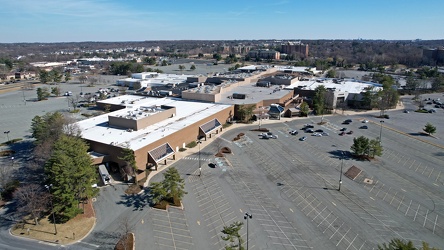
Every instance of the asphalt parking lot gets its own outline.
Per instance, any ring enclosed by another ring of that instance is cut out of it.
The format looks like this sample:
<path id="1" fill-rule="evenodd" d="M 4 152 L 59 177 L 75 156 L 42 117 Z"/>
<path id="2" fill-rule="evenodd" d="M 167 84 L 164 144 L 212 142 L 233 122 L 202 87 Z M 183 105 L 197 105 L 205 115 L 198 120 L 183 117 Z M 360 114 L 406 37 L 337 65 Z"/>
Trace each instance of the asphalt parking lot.
<path id="1" fill-rule="evenodd" d="M 96 204 L 98 223 L 92 234 L 76 246 L 88 249 L 106 249 L 116 242 L 122 217 L 128 216 L 135 227 L 137 248 L 168 249 L 223 249 L 226 243 L 221 239 L 223 227 L 235 221 L 246 222 L 243 217 L 245 212 L 252 213 L 248 236 L 250 249 L 374 249 L 380 244 L 395 238 L 411 239 L 417 246 L 424 240 L 436 248 L 444 245 L 444 164 L 443 143 L 444 133 L 439 125 L 443 120 L 444 109 L 433 114 L 407 113 L 397 110 L 388 112 L 391 117 L 382 123 L 375 115 L 367 113 L 345 116 L 340 115 L 324 117 L 325 125 L 317 125 L 321 117 L 312 117 L 305 119 L 284 120 L 280 123 L 262 125 L 279 137 L 275 139 L 261 139 L 258 132 L 250 131 L 255 125 L 229 130 L 220 136 L 223 145 L 231 148 L 233 152 L 224 159 L 214 158 L 216 142 L 202 149 L 200 161 L 198 155 L 192 155 L 174 163 L 186 181 L 187 194 L 183 200 L 184 210 L 172 208 L 167 212 L 149 208 L 146 196 L 127 196 L 123 194 L 124 186 L 103 188 Z M 23 103 L 22 92 L 2 95 L 0 110 L 1 116 L 10 118 L 1 120 L 1 127 L 9 126 L 11 139 L 29 135 L 30 121 L 35 114 L 67 110 L 66 97 L 55 98 L 44 102 Z M 341 151 L 349 152 L 353 137 L 362 135 L 372 138 L 381 138 L 384 149 L 383 156 L 372 162 L 354 160 L 347 152 L 345 158 L 341 158 Z M 316 129 L 322 129 L 330 135 L 317 137 L 299 130 L 307 123 L 312 123 Z M 433 138 L 420 133 L 426 122 L 435 124 L 438 130 Z M 341 165 L 344 173 L 352 166 L 358 167 L 362 172 L 353 180 L 341 174 Z M 341 127 L 354 131 L 352 135 L 338 136 Z M 80 86 L 66 85 L 65 91 L 81 92 Z M 232 142 L 233 137 L 242 132 L 246 134 L 241 141 Z M 359 129 L 364 119 L 369 120 L 368 129 Z M 25 93 L 25 98 L 32 99 L 36 91 Z M 246 241 L 247 235 L 245 225 L 240 234 Z M 353 119 L 350 125 L 341 124 L 346 119 Z M 288 134 L 292 130 L 298 130 L 299 134 L 295 136 Z M 201 177 L 198 171 L 199 161 L 203 167 Z M 308 136 L 306 141 L 298 141 L 302 135 Z M 406 107 L 413 104 L 407 99 L 404 103 Z M 340 192 L 338 188 L 340 177 L 342 181 Z M 216 168 L 209 167 L 208 163 L 214 163 Z M 153 181 L 162 180 L 160 174 Z"/>
<path id="2" fill-rule="evenodd" d="M 359 129 L 364 119 L 360 114 L 353 116 L 328 116 L 323 119 L 328 123 L 318 126 L 319 117 L 291 120 L 280 123 L 263 125 L 274 134 L 278 135 L 278 139 L 260 139 L 259 132 L 249 131 L 258 125 L 230 130 L 221 135 L 224 145 L 232 148 L 233 154 L 226 155 L 226 160 L 218 163 L 211 152 L 215 152 L 215 145 L 211 144 L 202 150 L 204 166 L 201 177 L 198 176 L 198 158 L 191 156 L 174 163 L 185 179 L 188 193 L 184 199 L 184 213 L 182 219 L 186 219 L 187 229 L 181 229 L 178 239 L 173 237 L 153 238 L 155 243 L 167 246 L 181 244 L 180 249 L 223 249 L 225 242 L 220 239 L 222 227 L 236 221 L 245 221 L 243 216 L 246 211 L 254 216 L 249 221 L 249 249 L 375 249 L 378 245 L 397 237 L 412 241 L 419 246 L 423 240 L 437 247 L 444 245 L 444 197 L 442 190 L 444 183 L 444 155 L 441 148 L 396 129 L 390 129 L 391 124 L 380 124 L 376 117 L 366 114 L 368 129 Z M 384 148 L 384 155 L 374 161 L 358 161 L 350 157 L 349 152 L 353 137 L 361 135 L 376 139 L 381 135 Z M 307 123 L 312 123 L 315 128 L 329 132 L 329 136 L 315 137 L 300 130 Z M 343 174 L 352 166 L 358 167 L 361 173 L 352 180 Z M 345 126 L 355 132 L 351 135 L 339 136 L 339 129 Z M 168 221 L 168 212 L 156 213 L 156 220 Z M 404 113 L 394 110 L 389 121 L 396 121 Z M 240 132 L 246 133 L 242 140 L 232 142 L 233 138 Z M 206 167 L 207 162 L 216 162 L 217 168 Z M 299 129 L 299 135 L 292 136 L 288 131 Z M 346 118 L 353 119 L 350 125 L 341 124 Z M 175 224 L 160 226 L 175 230 Z M 241 233 L 245 240 L 247 236 L 245 225 Z M 306 141 L 298 141 L 302 135 L 308 136 Z M 341 151 L 346 151 L 346 157 L 341 158 Z M 342 181 L 340 192 L 338 188 L 340 177 Z"/>

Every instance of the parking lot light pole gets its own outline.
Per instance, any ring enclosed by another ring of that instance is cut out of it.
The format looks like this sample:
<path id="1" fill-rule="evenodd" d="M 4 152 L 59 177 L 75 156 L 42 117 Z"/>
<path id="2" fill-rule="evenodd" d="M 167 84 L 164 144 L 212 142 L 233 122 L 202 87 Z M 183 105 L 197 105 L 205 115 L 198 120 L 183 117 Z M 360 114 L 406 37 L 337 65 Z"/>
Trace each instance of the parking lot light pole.
<path id="1" fill-rule="evenodd" d="M 53 221 L 55 232 L 54 234 L 57 235 L 56 221 L 55 220 L 54 210 L 52 198 L 51 196 L 50 203 L 51 201 L 51 205 L 52 215 Z M 50 194 L 50 189 L 52 186 L 52 184 L 48 184 L 50 185 L 45 185 L 45 187 L 48 191 Z"/>
<path id="2" fill-rule="evenodd" d="M 384 123 L 384 122 L 382 119 L 380 122 L 380 131 L 379 142 L 381 145 L 382 135 L 382 123 Z"/>
<path id="3" fill-rule="evenodd" d="M 252 215 L 250 213 L 246 212 L 244 216 L 244 219 L 247 221 L 246 226 L 247 224 L 246 228 L 247 232 L 246 249 L 248 250 L 249 248 L 249 239 L 248 224 L 249 219 L 252 219 Z"/>
<path id="4" fill-rule="evenodd" d="M 7 141 L 9 144 L 9 135 L 10 131 L 4 131 L 4 135 L 5 133 L 7 137 Z"/>
<path id="5" fill-rule="evenodd" d="M 199 139 L 197 143 L 198 143 L 199 148 L 198 151 L 199 165 L 199 178 L 201 175 L 202 171 L 201 164 L 200 149 L 200 144 L 202 143 L 200 139 Z"/>
<path id="6" fill-rule="evenodd" d="M 341 155 L 341 162 L 340 175 L 339 182 L 338 191 L 342 190 L 341 189 L 342 179 L 343 165 L 344 153 L 342 150 Z"/>

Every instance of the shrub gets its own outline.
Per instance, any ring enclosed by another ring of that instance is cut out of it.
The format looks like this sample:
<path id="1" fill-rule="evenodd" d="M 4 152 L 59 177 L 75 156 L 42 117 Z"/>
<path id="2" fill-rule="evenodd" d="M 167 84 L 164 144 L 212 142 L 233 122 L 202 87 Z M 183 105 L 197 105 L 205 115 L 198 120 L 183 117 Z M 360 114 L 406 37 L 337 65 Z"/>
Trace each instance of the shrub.
<path id="1" fill-rule="evenodd" d="M 169 202 L 168 202 L 164 200 L 161 201 L 153 206 L 154 208 L 166 210 L 169 206 Z"/>
<path id="2" fill-rule="evenodd" d="M 225 125 L 224 123 L 222 127 L 224 128 L 224 129 L 229 127 L 233 124 L 229 123 L 225 123 Z"/>
<path id="3" fill-rule="evenodd" d="M 0 151 L 0 156 L 10 156 L 14 154 L 16 152 L 12 150 L 6 150 L 4 151 Z"/>
<path id="4" fill-rule="evenodd" d="M 231 153 L 232 152 L 230 148 L 226 147 L 223 147 L 220 151 L 220 152 L 225 153 Z"/>
<path id="5" fill-rule="evenodd" d="M 188 148 L 195 148 L 193 147 L 197 146 L 197 142 L 195 141 L 193 141 L 189 143 L 185 146 Z"/>
<path id="6" fill-rule="evenodd" d="M 182 152 L 186 151 L 188 149 L 184 148 L 180 148 L 179 151 Z"/>

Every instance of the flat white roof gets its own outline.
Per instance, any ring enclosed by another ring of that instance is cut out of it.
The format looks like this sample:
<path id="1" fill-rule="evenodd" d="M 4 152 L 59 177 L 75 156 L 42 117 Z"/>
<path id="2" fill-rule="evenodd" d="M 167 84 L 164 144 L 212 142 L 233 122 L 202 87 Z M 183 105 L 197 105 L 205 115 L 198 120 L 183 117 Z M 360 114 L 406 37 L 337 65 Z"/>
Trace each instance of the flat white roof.
<path id="1" fill-rule="evenodd" d="M 185 101 L 178 99 L 170 98 L 139 97 L 135 96 L 128 95 L 104 100 L 105 103 L 121 104 L 122 100 L 129 101 L 126 108 L 113 112 L 77 122 L 82 132 L 82 138 L 106 144 L 118 146 L 123 148 L 128 146 L 133 150 L 137 150 L 174 133 L 209 116 L 213 115 L 227 108 L 231 107 L 231 105 Z M 139 130 L 130 132 L 123 128 L 114 128 L 108 126 L 108 115 L 114 115 L 120 113 L 125 113 L 129 111 L 133 111 L 143 106 L 165 105 L 176 107 L 176 116 L 167 119 Z"/>
<path id="2" fill-rule="evenodd" d="M 299 81 L 291 85 L 285 87 L 285 89 L 292 89 L 301 87 L 301 89 L 306 90 L 315 90 L 317 86 L 324 85 L 328 89 L 334 89 L 335 92 L 339 92 L 358 93 L 364 92 L 366 88 L 373 86 L 377 90 L 382 89 L 382 85 L 377 83 L 371 82 L 360 81 L 352 79 L 338 79 L 336 84 L 333 79 L 325 78 L 320 78 L 318 79 L 314 79 L 307 81 Z"/>

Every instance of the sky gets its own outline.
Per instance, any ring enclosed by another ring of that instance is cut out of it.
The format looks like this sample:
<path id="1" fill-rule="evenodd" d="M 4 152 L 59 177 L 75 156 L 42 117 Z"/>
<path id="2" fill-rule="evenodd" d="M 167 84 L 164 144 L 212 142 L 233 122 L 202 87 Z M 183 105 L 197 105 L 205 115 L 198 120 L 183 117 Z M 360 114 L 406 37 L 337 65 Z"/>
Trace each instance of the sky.
<path id="1" fill-rule="evenodd" d="M 0 28 L 0 43 L 35 42 L 125 41 L 166 40 L 248 40 L 271 39 L 296 40 L 313 39 L 382 39 L 387 40 L 444 39 L 444 0 L 267 0 L 101 0 L 0 0 L 0 14 L 2 21 Z"/>

